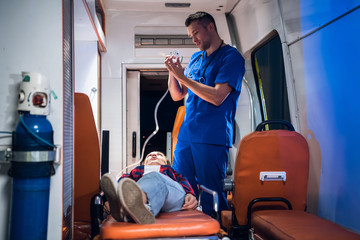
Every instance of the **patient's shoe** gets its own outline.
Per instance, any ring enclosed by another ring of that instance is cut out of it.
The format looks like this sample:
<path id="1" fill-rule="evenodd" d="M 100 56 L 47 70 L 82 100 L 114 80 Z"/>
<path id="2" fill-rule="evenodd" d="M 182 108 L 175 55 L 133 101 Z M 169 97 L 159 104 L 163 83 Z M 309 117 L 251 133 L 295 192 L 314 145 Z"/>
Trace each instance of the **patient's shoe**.
<path id="1" fill-rule="evenodd" d="M 122 178 L 118 185 L 118 189 L 117 193 L 119 197 L 121 204 L 125 208 L 127 212 L 136 223 L 143 224 L 150 224 L 155 222 L 155 218 L 149 209 L 145 206 L 143 202 L 142 191 L 135 181 L 129 178 Z"/>
<path id="2" fill-rule="evenodd" d="M 117 191 L 117 182 L 114 176 L 108 173 L 107 173 L 102 176 L 100 185 L 102 190 L 104 193 L 109 203 L 110 209 L 110 213 L 114 219 L 120 222 L 130 222 L 131 220 L 127 215 L 126 211 L 125 210 L 121 205 L 119 198 L 116 191 Z"/>

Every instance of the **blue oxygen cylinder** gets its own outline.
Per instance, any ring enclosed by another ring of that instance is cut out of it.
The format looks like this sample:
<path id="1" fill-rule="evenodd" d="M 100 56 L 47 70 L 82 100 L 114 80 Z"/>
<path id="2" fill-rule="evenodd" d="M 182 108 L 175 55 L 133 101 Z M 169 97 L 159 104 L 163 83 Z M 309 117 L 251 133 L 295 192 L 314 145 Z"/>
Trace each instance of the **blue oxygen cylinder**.
<path id="1" fill-rule="evenodd" d="M 11 209 L 9 239 L 13 240 L 24 239 L 30 240 L 33 239 L 47 239 L 47 234 L 48 213 L 49 205 L 50 177 L 55 173 L 53 165 L 55 154 L 53 142 L 53 129 L 51 123 L 46 119 L 46 115 L 31 114 L 31 111 L 20 111 L 20 118 L 13 135 L 13 157 L 8 174 L 12 177 L 12 186 Z M 43 103 L 46 99 L 40 99 L 47 95 L 40 92 L 32 91 L 26 99 L 30 99 L 33 108 Z M 30 82 L 30 78 L 24 78 L 28 82 Z"/>

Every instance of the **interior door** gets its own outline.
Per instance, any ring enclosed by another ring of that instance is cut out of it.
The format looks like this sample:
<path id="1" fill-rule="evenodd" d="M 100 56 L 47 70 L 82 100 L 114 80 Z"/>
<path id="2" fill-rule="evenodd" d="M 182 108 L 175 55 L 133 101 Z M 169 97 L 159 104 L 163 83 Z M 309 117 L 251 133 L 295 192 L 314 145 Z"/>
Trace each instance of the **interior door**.
<path id="1" fill-rule="evenodd" d="M 140 105 L 140 71 L 127 71 L 126 98 L 126 159 L 126 166 L 130 166 L 132 164 L 136 163 L 139 159 L 141 154 L 140 151 L 140 111 L 139 113 Z M 130 172 L 134 167 L 130 167 L 126 172 Z"/>

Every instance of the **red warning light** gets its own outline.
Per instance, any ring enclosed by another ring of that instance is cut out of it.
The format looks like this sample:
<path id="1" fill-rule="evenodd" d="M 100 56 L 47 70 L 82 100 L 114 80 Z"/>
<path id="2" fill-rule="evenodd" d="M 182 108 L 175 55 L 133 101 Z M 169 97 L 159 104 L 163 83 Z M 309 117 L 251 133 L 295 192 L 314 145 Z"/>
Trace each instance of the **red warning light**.
<path id="1" fill-rule="evenodd" d="M 32 102 L 34 106 L 39 107 L 46 107 L 46 96 L 44 94 L 40 93 L 35 93 L 33 96 Z"/>

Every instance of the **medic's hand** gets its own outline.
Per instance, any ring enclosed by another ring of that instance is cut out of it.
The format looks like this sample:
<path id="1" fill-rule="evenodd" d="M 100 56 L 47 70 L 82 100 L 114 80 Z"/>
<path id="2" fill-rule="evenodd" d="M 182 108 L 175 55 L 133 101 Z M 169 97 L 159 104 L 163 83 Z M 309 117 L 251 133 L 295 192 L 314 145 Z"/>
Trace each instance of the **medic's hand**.
<path id="1" fill-rule="evenodd" d="M 166 56 L 165 59 L 165 65 L 169 72 L 173 74 L 175 78 L 179 81 L 181 81 L 181 79 L 185 78 L 184 71 L 182 67 L 180 62 L 180 58 L 179 57 L 177 58 L 174 56 Z"/>
<path id="2" fill-rule="evenodd" d="M 184 205 L 183 205 L 182 209 L 188 209 L 186 210 L 196 209 L 197 205 L 198 205 L 198 201 L 197 201 L 196 197 L 191 194 L 187 193 L 189 194 L 186 194 L 185 199 Z"/>

